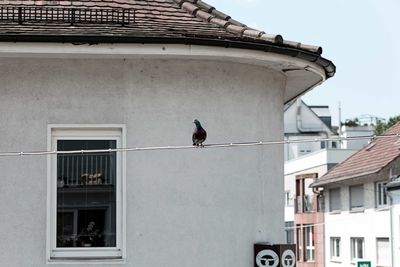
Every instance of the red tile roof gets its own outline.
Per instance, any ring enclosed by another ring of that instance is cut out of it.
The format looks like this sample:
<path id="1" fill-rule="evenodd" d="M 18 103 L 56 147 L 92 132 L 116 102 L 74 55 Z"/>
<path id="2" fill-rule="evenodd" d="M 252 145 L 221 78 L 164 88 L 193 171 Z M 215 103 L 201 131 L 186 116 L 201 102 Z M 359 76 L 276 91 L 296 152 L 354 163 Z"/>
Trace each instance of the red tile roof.
<path id="1" fill-rule="evenodd" d="M 388 137 L 376 138 L 367 145 L 341 163 L 337 165 L 311 185 L 315 187 L 322 186 L 362 176 L 379 172 L 383 168 L 400 156 L 400 121 L 384 133 Z"/>
<path id="2" fill-rule="evenodd" d="M 70 0 L 53 1 L 23 0 L 0 0 L 0 41 L 36 41 L 87 42 L 130 42 L 149 43 L 153 42 L 176 43 L 191 43 L 195 41 L 200 44 L 226 46 L 255 49 L 297 57 L 316 63 L 325 69 L 328 78 L 333 76 L 335 72 L 335 67 L 332 62 L 321 57 L 322 48 L 318 46 L 307 45 L 285 40 L 278 34 L 270 34 L 246 26 L 201 0 Z M 118 11 L 124 9 L 131 14 L 123 23 L 117 23 L 108 17 L 104 15 L 95 22 L 78 13 L 86 9 L 108 12 L 106 11 L 112 9 L 115 15 Z M 58 17 L 54 13 L 66 14 L 72 9 L 80 10 L 74 12 L 74 25 Z M 63 13 L 60 8 L 68 10 Z M 125 22 L 129 19 L 129 23 Z"/>

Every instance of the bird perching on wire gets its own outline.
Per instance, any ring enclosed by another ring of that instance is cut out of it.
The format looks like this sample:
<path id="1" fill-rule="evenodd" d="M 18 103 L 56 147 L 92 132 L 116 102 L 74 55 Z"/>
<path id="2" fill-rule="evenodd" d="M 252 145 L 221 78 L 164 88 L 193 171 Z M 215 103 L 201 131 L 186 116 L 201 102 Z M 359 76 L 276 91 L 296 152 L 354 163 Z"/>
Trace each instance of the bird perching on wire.
<path id="1" fill-rule="evenodd" d="M 201 123 L 196 119 L 192 122 L 195 124 L 195 129 L 192 136 L 193 146 L 202 147 L 204 147 L 203 143 L 206 139 L 207 138 L 207 134 L 206 130 L 202 127 Z"/>

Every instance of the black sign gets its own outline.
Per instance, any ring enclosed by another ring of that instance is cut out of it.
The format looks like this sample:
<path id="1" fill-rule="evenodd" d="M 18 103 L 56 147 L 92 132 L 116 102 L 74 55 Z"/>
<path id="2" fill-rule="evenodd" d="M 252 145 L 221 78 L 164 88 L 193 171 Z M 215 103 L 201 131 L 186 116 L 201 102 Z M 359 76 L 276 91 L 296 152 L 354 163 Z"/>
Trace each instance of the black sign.
<path id="1" fill-rule="evenodd" d="M 285 244 L 279 245 L 271 245 L 263 244 L 259 243 L 254 245 L 254 266 L 257 267 L 295 267 L 296 265 L 295 245 L 289 245 Z"/>

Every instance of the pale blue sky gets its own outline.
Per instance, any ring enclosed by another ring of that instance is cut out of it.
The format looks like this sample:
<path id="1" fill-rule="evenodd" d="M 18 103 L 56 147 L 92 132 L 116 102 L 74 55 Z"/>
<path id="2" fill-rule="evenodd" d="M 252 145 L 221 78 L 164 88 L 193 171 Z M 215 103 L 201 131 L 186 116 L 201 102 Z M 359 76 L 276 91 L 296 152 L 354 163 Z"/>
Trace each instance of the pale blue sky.
<path id="1" fill-rule="evenodd" d="M 384 118 L 400 114 L 400 1 L 395 0 L 290 0 L 203 0 L 245 24 L 268 33 L 281 34 L 285 39 L 323 47 L 323 56 L 333 61 L 338 69 L 336 75 L 306 95 L 303 99 L 308 105 L 329 105 L 333 118 L 333 124 L 338 125 L 338 103 L 341 102 L 342 110 L 342 120 L 366 114 L 370 114 Z"/>

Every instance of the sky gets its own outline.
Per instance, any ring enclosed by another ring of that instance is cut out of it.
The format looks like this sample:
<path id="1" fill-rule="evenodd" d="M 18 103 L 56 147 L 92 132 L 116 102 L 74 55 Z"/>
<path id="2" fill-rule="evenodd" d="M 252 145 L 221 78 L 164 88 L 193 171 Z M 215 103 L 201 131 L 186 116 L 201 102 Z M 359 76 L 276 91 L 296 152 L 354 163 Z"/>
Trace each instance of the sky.
<path id="1" fill-rule="evenodd" d="M 332 61 L 336 66 L 337 70 L 335 76 L 306 94 L 302 99 L 309 105 L 329 105 L 333 125 L 339 125 L 339 104 L 341 108 L 341 121 L 371 115 L 385 119 L 400 114 L 400 1 L 396 0 L 276 0 L 204 0 L 204 1 L 243 23 L 251 27 L 273 34 L 281 34 L 284 39 L 308 44 L 321 46 L 323 50 L 322 56 Z"/>

